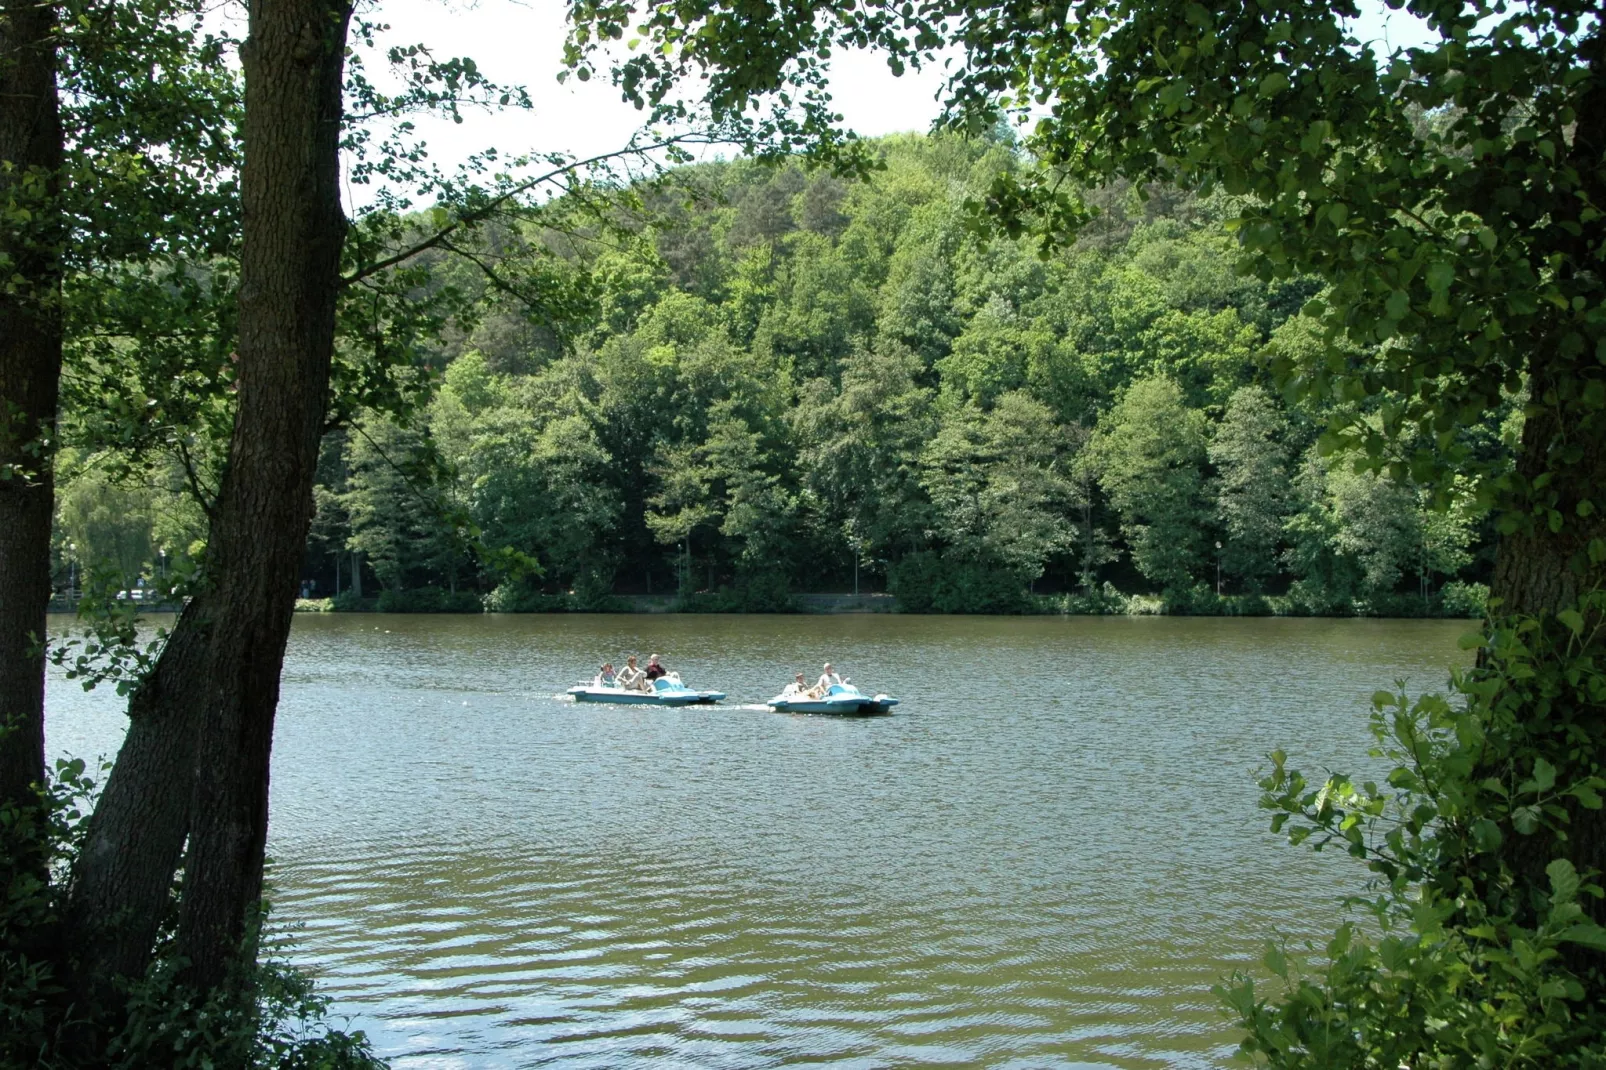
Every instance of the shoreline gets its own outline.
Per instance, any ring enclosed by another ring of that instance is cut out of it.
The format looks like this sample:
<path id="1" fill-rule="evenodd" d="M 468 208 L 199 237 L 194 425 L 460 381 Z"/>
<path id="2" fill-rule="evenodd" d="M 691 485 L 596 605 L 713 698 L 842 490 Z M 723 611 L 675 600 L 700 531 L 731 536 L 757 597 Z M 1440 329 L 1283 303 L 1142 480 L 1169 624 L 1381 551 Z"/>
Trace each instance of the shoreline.
<path id="1" fill-rule="evenodd" d="M 1283 596 L 1230 595 L 1212 599 L 1210 605 L 1170 605 L 1157 595 L 1134 595 L 1092 600 L 1072 595 L 1032 595 L 1019 607 L 988 612 L 945 612 L 926 609 L 904 610 L 895 595 L 884 593 L 863 594 L 803 593 L 788 596 L 786 607 L 720 608 L 684 604 L 677 595 L 611 595 L 598 604 L 583 604 L 555 595 L 547 605 L 527 610 L 488 610 L 478 606 L 440 607 L 384 605 L 379 597 L 358 600 L 296 599 L 296 613 L 439 615 L 556 615 L 578 613 L 617 615 L 822 615 L 987 616 L 1142 617 L 1362 619 L 1482 619 L 1467 606 L 1423 605 L 1411 596 L 1398 596 L 1385 605 L 1355 605 L 1314 611 Z M 176 613 L 181 607 L 172 603 L 139 603 L 140 611 L 156 614 Z M 54 614 L 74 614 L 77 608 L 70 600 L 52 599 L 48 611 Z"/>

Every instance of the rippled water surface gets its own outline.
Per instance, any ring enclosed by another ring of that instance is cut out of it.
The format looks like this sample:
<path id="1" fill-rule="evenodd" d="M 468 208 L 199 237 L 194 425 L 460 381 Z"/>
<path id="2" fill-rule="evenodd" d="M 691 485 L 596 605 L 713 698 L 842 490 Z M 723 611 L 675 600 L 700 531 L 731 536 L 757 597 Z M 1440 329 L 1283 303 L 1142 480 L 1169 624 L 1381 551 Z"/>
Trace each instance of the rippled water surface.
<path id="1" fill-rule="evenodd" d="M 276 734 L 270 844 L 278 921 L 295 927 L 298 961 L 316 968 L 338 1007 L 401 1067 L 756 1067 L 827 1062 L 844 1066 L 1211 1067 L 1225 1064 L 1235 1042 L 1208 989 L 1227 972 L 1252 966 L 1269 934 L 1309 938 L 1331 929 L 1336 898 L 1356 885 L 1352 865 L 1281 846 L 1255 808 L 1261 754 L 1281 744 L 1308 770 L 1355 767 L 1364 757 L 1367 695 L 1399 677 L 1435 689 L 1456 661 L 1461 622 L 860 617 L 468 617 L 298 616 Z M 571 704 L 562 689 L 622 652 L 659 653 L 692 684 L 729 691 L 725 706 L 675 710 Z M 893 717 L 855 721 L 776 714 L 754 705 L 828 658 L 860 685 L 904 698 Z M 86 756 L 114 751 L 123 722 L 116 698 L 51 681 L 50 748 Z"/>

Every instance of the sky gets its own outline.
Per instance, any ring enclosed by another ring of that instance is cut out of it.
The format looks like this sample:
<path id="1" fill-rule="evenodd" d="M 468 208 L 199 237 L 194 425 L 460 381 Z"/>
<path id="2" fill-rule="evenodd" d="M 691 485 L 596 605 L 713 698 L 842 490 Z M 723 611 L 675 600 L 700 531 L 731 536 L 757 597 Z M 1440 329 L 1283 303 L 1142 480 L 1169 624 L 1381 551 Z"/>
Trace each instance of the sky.
<path id="1" fill-rule="evenodd" d="M 526 153 L 560 151 L 583 157 L 618 149 L 636 132 L 642 118 L 601 74 L 588 83 L 558 83 L 567 6 L 560 0 L 382 0 L 358 10 L 370 20 L 387 23 L 392 29 L 378 40 L 381 46 L 424 42 L 438 58 L 469 55 L 494 82 L 525 85 L 535 102 L 532 111 L 465 112 L 463 124 L 427 119 L 417 124 L 436 161 L 449 166 L 492 145 L 505 157 Z M 935 98 L 944 78 L 940 65 L 894 77 L 881 57 L 860 51 L 837 54 L 832 65 L 832 96 L 848 127 L 865 137 L 928 129 L 940 110 Z M 1375 0 L 1368 0 L 1356 28 L 1363 38 L 1402 47 L 1428 40 L 1423 26 L 1405 12 L 1390 12 Z M 380 64 L 376 56 L 369 69 L 377 82 Z M 366 199 L 362 190 L 353 190 L 357 203 Z"/>

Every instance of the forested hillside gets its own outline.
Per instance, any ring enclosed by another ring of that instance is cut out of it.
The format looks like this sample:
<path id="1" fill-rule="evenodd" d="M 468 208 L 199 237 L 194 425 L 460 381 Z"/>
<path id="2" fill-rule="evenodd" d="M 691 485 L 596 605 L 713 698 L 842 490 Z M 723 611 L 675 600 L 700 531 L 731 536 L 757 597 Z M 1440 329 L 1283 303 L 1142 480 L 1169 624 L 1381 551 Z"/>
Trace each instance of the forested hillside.
<path id="1" fill-rule="evenodd" d="M 1388 419 L 1386 393 L 1353 410 L 1289 402 L 1273 381 L 1276 359 L 1319 344 L 1298 309 L 1319 287 L 1239 276 L 1227 203 L 1161 192 L 1103 191 L 1100 217 L 1073 249 L 1042 259 L 1031 242 L 980 241 L 968 230 L 966 205 L 1015 154 L 1007 143 L 903 136 L 878 143 L 886 167 L 866 183 L 743 162 L 697 165 L 677 175 L 676 193 L 653 192 L 635 236 L 602 249 L 547 232 L 488 235 L 487 261 L 531 242 L 563 253 L 574 275 L 576 326 L 530 322 L 521 281 L 443 253 L 430 260 L 431 284 L 461 286 L 476 306 L 472 322 L 428 355 L 441 383 L 415 421 L 371 419 L 326 440 L 306 577 L 317 595 L 380 596 L 386 608 L 606 608 L 615 593 L 678 594 L 689 608 L 780 609 L 793 592 L 853 590 L 891 590 L 906 611 L 1122 610 L 1136 594 L 1180 612 L 1476 613 L 1492 534 L 1472 501 L 1439 509 L 1409 481 L 1410 455 L 1393 458 L 1394 479 L 1322 455 L 1320 434 L 1349 421 Z M 59 506 L 60 582 L 92 560 L 110 561 L 124 577 L 182 558 L 203 527 L 179 480 L 155 489 L 82 455 Z M 1464 430 L 1458 448 L 1498 458 L 1515 430 L 1514 406 Z"/>

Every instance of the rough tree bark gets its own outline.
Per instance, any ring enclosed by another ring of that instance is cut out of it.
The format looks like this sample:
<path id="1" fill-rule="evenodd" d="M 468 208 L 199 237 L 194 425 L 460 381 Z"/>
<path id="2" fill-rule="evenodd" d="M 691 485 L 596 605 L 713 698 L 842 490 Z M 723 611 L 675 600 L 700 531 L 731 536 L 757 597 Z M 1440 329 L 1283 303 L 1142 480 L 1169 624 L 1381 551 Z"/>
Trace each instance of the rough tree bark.
<path id="1" fill-rule="evenodd" d="M 208 553 L 218 601 L 209 647 L 211 670 L 197 746 L 189 844 L 179 938 L 191 982 L 203 988 L 219 984 L 247 932 L 248 913 L 260 897 L 267 823 L 270 751 L 283 656 L 293 615 L 298 576 L 314 505 L 312 490 L 325 418 L 345 220 L 340 204 L 338 150 L 341 129 L 343 60 L 351 7 L 342 0 L 252 0 L 248 40 L 241 50 L 246 85 L 242 190 L 243 227 L 239 315 L 239 407 Z"/>
<path id="2" fill-rule="evenodd" d="M 1551 356 L 1559 350 L 1557 337 L 1534 338 L 1529 383 L 1531 402 L 1515 467 L 1522 486 L 1531 487 L 1542 476 L 1553 480 L 1545 490 L 1555 494 L 1554 507 L 1564 519 L 1560 532 L 1553 532 L 1542 517 L 1530 528 L 1502 536 L 1497 551 L 1490 596 L 1498 600 L 1497 613 L 1545 617 L 1574 606 L 1583 595 L 1606 586 L 1606 567 L 1590 560 L 1589 543 L 1606 535 L 1606 414 L 1578 407 L 1577 400 L 1589 378 L 1602 375 L 1592 352 L 1570 362 Z M 1606 29 L 1597 26 L 1578 50 L 1589 66 L 1592 83 L 1580 107 L 1567 163 L 1580 177 L 1584 188 L 1577 199 L 1579 209 L 1606 201 Z M 1599 286 L 1602 250 L 1606 250 L 1606 221 L 1580 212 L 1567 222 L 1573 229 L 1569 240 L 1562 243 L 1562 274 Z M 1569 802 L 1568 858 L 1580 872 L 1606 872 L 1606 810 L 1586 808 Z M 1507 858 L 1537 888 L 1547 887 L 1544 869 L 1553 859 L 1548 838 L 1519 836 L 1507 840 Z M 1606 710 L 1598 709 L 1533 711 L 1537 720 L 1569 719 L 1592 739 L 1598 756 L 1606 742 Z M 1606 920 L 1606 903 L 1585 897 L 1584 904 L 1599 920 Z M 1590 501 L 1594 510 L 1579 514 L 1580 502 Z"/>
<path id="3" fill-rule="evenodd" d="M 58 214 L 50 207 L 59 187 L 64 141 L 56 82 L 55 5 L 34 0 L 0 0 L 0 212 L 10 203 L 30 211 L 29 221 L 13 216 L 0 233 L 0 723 L 11 723 L 11 730 L 0 735 L 0 804 L 25 801 L 44 773 L 43 697 L 44 661 L 41 648 L 50 593 L 49 550 L 54 500 L 52 460 L 62 349 L 60 300 L 62 271 Z"/>
<path id="4" fill-rule="evenodd" d="M 81 962 L 80 989 L 143 970 L 181 853 L 186 865 L 178 949 L 190 962 L 185 980 L 202 989 L 221 984 L 250 931 L 247 923 L 260 894 L 266 833 L 270 752 L 282 661 L 292 618 L 298 573 L 313 509 L 312 490 L 325 415 L 345 221 L 339 201 L 338 170 L 343 64 L 351 5 L 340 0 L 252 0 L 242 59 L 246 83 L 236 415 L 228 461 L 210 522 L 204 589 L 183 612 L 152 676 L 130 700 L 131 727 L 92 822 L 75 881 L 72 914 Z"/>

